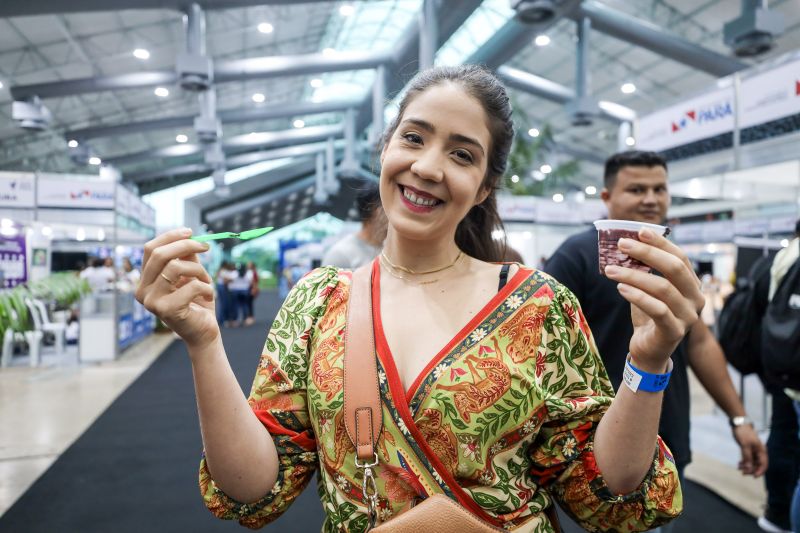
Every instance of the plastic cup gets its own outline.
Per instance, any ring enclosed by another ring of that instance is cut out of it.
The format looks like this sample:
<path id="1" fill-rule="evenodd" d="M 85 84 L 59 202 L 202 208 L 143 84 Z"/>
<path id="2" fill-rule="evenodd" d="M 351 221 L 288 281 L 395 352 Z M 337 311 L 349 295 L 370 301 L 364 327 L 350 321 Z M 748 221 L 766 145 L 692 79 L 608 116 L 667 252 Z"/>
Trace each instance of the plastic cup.
<path id="1" fill-rule="evenodd" d="M 605 267 L 610 264 L 649 272 L 651 267 L 640 261 L 621 252 L 618 247 L 618 240 L 625 237 L 639 241 L 638 231 L 643 227 L 648 228 L 660 235 L 665 236 L 669 233 L 669 228 L 665 226 L 628 220 L 605 219 L 593 222 L 598 233 L 599 272 L 605 276 Z"/>

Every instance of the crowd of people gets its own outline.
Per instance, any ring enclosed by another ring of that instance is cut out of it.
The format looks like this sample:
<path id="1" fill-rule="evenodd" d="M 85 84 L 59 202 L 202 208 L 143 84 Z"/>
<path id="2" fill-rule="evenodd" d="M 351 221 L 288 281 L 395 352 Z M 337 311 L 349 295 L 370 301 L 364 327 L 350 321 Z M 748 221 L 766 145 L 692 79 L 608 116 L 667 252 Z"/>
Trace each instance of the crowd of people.
<path id="1" fill-rule="evenodd" d="M 289 271 L 291 289 L 268 335 L 250 397 L 244 397 L 230 369 L 218 325 L 251 324 L 255 269 L 225 262 L 215 277 L 217 308 L 208 283 L 197 282 L 191 291 L 180 291 L 169 281 L 183 276 L 201 281 L 206 276 L 188 261 L 170 261 L 207 250 L 178 229 L 159 236 L 145 247 L 144 282 L 136 295 L 147 305 L 158 298 L 162 319 L 185 341 L 193 367 L 205 454 L 201 463 L 201 491 L 206 504 L 215 515 L 255 528 L 275 519 L 297 498 L 316 469 L 328 529 L 364 530 L 367 524 L 425 510 L 418 502 L 441 495 L 451 498 L 485 524 L 522 531 L 551 531 L 556 526 L 549 511 L 554 499 L 576 522 L 592 530 L 669 530 L 682 510 L 681 481 L 691 460 L 688 368 L 730 420 L 731 436 L 742 452 L 739 467 L 743 475 L 766 476 L 770 503 L 760 524 L 768 531 L 790 531 L 790 503 L 798 478 L 783 461 L 786 451 L 762 443 L 732 383 L 722 349 L 700 314 L 706 300 L 687 254 L 668 239 L 646 229 L 618 242 L 619 251 L 652 267 L 653 272 L 610 266 L 599 272 L 597 232 L 592 228 L 570 238 L 536 268 L 526 267 L 519 254 L 491 235 L 500 226 L 495 194 L 514 135 L 506 91 L 488 71 L 474 66 L 439 67 L 420 73 L 411 83 L 383 140 L 380 183 L 366 184 L 357 199 L 362 228 L 333 247 L 318 268 L 299 279 Z M 611 218 L 663 225 L 670 202 L 667 162 L 656 153 L 632 151 L 612 155 L 606 163 L 601 197 Z M 371 294 L 378 383 L 380 402 L 377 425 L 352 435 L 346 401 L 347 302 L 358 278 Z M 773 484 L 779 467 L 784 481 Z M 800 519 L 800 493 L 794 505 Z"/>
<path id="2" fill-rule="evenodd" d="M 254 313 L 254 302 L 260 291 L 259 286 L 259 278 L 256 266 L 252 261 L 237 265 L 230 261 L 223 261 L 215 276 L 217 305 L 217 319 L 220 324 L 230 328 L 249 326 L 255 322 Z"/>

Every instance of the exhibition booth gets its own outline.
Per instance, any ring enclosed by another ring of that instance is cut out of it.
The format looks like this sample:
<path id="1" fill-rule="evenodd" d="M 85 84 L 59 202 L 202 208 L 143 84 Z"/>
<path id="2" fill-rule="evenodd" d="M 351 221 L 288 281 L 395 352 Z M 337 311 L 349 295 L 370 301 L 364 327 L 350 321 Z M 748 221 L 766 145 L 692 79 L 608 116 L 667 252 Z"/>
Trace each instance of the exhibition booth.
<path id="1" fill-rule="evenodd" d="M 0 271 L 4 292 L 24 292 L 23 297 L 32 301 L 31 287 L 48 280 L 65 278 L 63 273 L 71 272 L 74 277 L 85 278 L 79 272 L 90 267 L 90 261 L 109 260 L 112 276 L 104 286 L 92 286 L 86 281 L 79 295 L 72 294 L 67 298 L 57 298 L 57 292 L 41 294 L 39 300 L 45 307 L 45 312 L 10 326 L 4 325 L 3 329 L 42 329 L 38 322 L 51 321 L 65 326 L 68 343 L 76 342 L 81 363 L 115 359 L 124 349 L 153 332 L 154 318 L 134 299 L 133 287 L 122 271 L 123 259 L 127 258 L 135 269 L 140 268 L 143 244 L 154 236 L 155 214 L 134 192 L 121 185 L 113 168 L 103 167 L 99 176 L 66 174 L 14 172 L 0 172 Z M 26 342 L 32 365 L 36 348 Z M 77 319 L 79 328 L 66 328 Z M 12 354 L 5 353 L 4 361 L 7 365 Z M 77 331 L 77 338 L 69 336 Z"/>

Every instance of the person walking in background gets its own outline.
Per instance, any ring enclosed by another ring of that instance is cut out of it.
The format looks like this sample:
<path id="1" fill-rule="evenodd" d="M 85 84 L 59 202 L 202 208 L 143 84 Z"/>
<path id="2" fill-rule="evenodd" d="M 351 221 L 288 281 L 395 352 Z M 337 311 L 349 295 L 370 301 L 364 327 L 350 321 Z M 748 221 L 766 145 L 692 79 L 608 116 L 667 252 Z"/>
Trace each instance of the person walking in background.
<path id="1" fill-rule="evenodd" d="M 775 443 L 770 443 L 770 460 L 782 466 L 782 471 L 768 472 L 780 483 L 777 494 L 772 495 L 768 484 L 768 506 L 763 517 L 759 518 L 759 525 L 765 531 L 773 533 L 786 531 L 790 528 L 794 533 L 800 533 L 800 449 L 799 445 L 800 417 L 800 389 L 777 387 L 771 384 L 769 377 L 765 376 L 766 382 L 772 386 L 773 400 L 773 423 L 771 427 L 770 440 L 775 436 Z M 770 268 L 770 277 L 767 301 L 772 302 L 781 283 L 789 271 L 800 259 L 800 219 L 796 221 L 794 237 L 787 246 L 776 254 Z M 787 501 L 785 487 L 793 479 L 794 488 L 788 514 L 789 522 L 786 521 L 786 505 Z M 775 414 L 779 408 L 780 420 L 775 420 Z M 789 418 L 789 414 L 794 414 L 794 419 Z M 795 309 L 800 306 L 799 301 Z M 770 346 L 763 346 L 765 350 Z"/>
<path id="2" fill-rule="evenodd" d="M 235 275 L 228 286 L 233 304 L 233 309 L 231 321 L 231 327 L 236 327 L 248 325 L 252 324 L 252 303 L 251 294 L 253 278 L 253 274 L 252 270 L 248 268 L 246 264 L 241 264 L 237 270 Z"/>
<path id="3" fill-rule="evenodd" d="M 140 272 L 133 265 L 129 257 L 124 257 L 123 260 L 122 269 L 119 275 L 119 280 L 124 286 L 124 290 L 129 291 L 134 291 L 140 279 Z"/>
<path id="4" fill-rule="evenodd" d="M 228 327 L 232 325 L 234 309 L 234 301 L 229 288 L 229 284 L 237 275 L 233 265 L 228 261 L 223 261 L 215 277 L 215 281 L 217 294 L 217 320 L 219 324 Z"/>
<path id="5" fill-rule="evenodd" d="M 682 511 L 682 498 L 674 461 L 656 432 L 664 383 L 668 380 L 673 348 L 697 320 L 703 301 L 698 281 L 684 252 L 654 232 L 640 231 L 641 241 L 622 240 L 620 249 L 670 275 L 665 278 L 627 268 L 609 272 L 640 311 L 630 342 L 633 372 L 660 374 L 659 384 L 621 387 L 615 396 L 576 298 L 563 286 L 537 270 L 501 263 L 504 243 L 491 236 L 503 226 L 497 211 L 496 190 L 504 173 L 514 134 L 509 97 L 499 81 L 484 67 L 465 65 L 424 70 L 410 82 L 397 115 L 385 134 L 381 158 L 380 197 L 390 223 L 384 250 L 373 262 L 352 273 L 330 266 L 317 268 L 295 285 L 279 312 L 265 343 L 249 398 L 245 397 L 232 371 L 214 314 L 209 277 L 195 259 L 205 245 L 189 239 L 190 231 L 172 230 L 147 243 L 143 279 L 136 297 L 184 338 L 193 370 L 204 452 L 200 468 L 200 488 L 207 507 L 217 516 L 256 529 L 276 519 L 295 501 L 317 470 L 319 493 L 326 515 L 323 531 L 365 531 L 375 520 L 388 523 L 408 512 L 425 521 L 425 498 L 451 501 L 451 514 L 470 516 L 459 521 L 528 533 L 553 530 L 549 514 L 556 500 L 591 530 L 642 531 L 669 521 Z M 379 405 L 362 409 L 355 427 L 357 450 L 345 427 L 344 357 L 351 292 L 355 279 L 373 299 L 375 354 L 367 354 L 377 367 L 374 385 Z M 192 279 L 187 291 L 172 285 L 181 275 Z M 366 428 L 375 409 L 380 424 Z"/>
<path id="6" fill-rule="evenodd" d="M 251 275 L 251 285 L 248 294 L 248 307 L 249 313 L 245 319 L 245 325 L 247 326 L 251 325 L 255 322 L 254 315 L 254 308 L 255 300 L 260 291 L 259 282 L 259 278 L 256 265 L 252 260 L 247 263 L 247 268 Z"/>
<path id="7" fill-rule="evenodd" d="M 329 265 L 347 269 L 353 269 L 368 263 L 380 253 L 387 231 L 387 220 L 380 202 L 378 183 L 370 180 L 364 180 L 356 198 L 361 228 L 358 232 L 346 236 L 331 246 L 322 259 L 322 265 Z"/>
<path id="8" fill-rule="evenodd" d="M 660 420 L 659 433 L 671 450 L 682 479 L 684 470 L 691 460 L 689 436 L 690 417 L 688 367 L 692 369 L 705 389 L 729 418 L 733 435 L 741 450 L 740 470 L 746 475 L 761 476 L 767 468 L 767 453 L 746 413 L 728 373 L 726 360 L 718 343 L 705 324 L 698 319 L 671 356 L 674 366 L 670 383 L 665 392 Z M 615 281 L 598 272 L 598 237 L 596 229 L 592 228 L 567 239 L 548 259 L 545 270 L 574 293 L 592 330 L 610 378 L 616 388 L 620 385 L 629 351 L 629 340 L 634 330 L 631 323 L 631 308 Z M 605 163 L 604 186 L 601 197 L 607 208 L 609 218 L 663 225 L 670 204 L 666 161 L 655 152 L 629 151 L 612 155 Z"/>

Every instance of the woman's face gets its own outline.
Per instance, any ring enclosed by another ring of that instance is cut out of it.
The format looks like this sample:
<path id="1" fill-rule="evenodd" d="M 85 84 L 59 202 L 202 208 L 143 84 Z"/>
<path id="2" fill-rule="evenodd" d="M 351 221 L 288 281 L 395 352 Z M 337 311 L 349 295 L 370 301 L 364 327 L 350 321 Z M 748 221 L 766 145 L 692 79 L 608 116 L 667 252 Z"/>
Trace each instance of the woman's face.
<path id="1" fill-rule="evenodd" d="M 491 138 L 486 115 L 481 104 L 456 84 L 446 83 L 428 89 L 415 97 L 408 105 L 395 131 L 385 146 L 381 156 L 382 163 L 380 189 L 382 204 L 393 230 L 412 240 L 424 240 L 447 235 L 454 236 L 456 228 L 472 207 L 482 202 L 490 192 L 482 186 L 487 169 Z"/>

